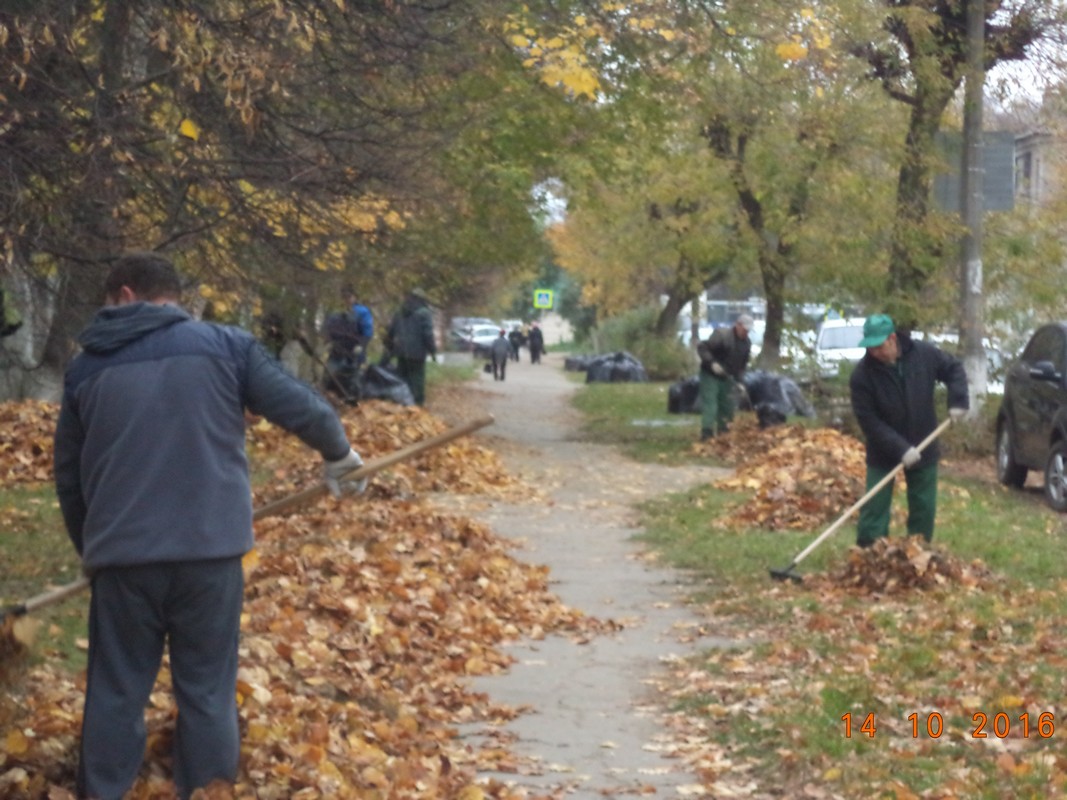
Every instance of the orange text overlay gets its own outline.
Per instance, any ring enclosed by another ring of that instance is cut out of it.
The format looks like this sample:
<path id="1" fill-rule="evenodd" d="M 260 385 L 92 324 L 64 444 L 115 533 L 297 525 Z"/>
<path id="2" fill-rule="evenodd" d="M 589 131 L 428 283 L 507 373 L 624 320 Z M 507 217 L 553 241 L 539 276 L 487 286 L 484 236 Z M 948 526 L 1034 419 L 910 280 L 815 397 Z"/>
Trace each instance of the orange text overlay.
<path id="1" fill-rule="evenodd" d="M 971 721 L 961 733 L 971 739 L 1039 738 L 1044 740 L 1055 736 L 1055 715 L 1047 711 L 1039 713 L 1021 712 L 1016 713 L 976 711 L 971 717 Z M 939 711 L 914 712 L 907 715 L 906 719 L 911 737 L 937 739 L 950 732 L 943 716 Z M 875 712 L 857 713 L 847 712 L 841 716 L 845 738 L 861 737 L 876 738 L 878 728 Z"/>

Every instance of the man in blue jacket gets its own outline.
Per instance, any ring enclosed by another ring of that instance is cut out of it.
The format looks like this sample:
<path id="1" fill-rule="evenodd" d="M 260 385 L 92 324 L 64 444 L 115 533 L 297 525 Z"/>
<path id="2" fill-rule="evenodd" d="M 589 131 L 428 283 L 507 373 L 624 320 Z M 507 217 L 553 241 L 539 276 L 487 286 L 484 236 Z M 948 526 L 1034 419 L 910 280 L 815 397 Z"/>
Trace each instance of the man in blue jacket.
<path id="1" fill-rule="evenodd" d="M 934 397 L 935 383 L 940 382 L 947 386 L 949 415 L 953 421 L 961 421 L 969 407 L 967 379 L 962 363 L 958 359 L 934 346 L 897 332 L 892 319 L 884 314 L 875 314 L 865 321 L 863 338 L 858 344 L 867 350 L 850 377 L 850 392 L 853 411 L 866 440 L 867 492 L 899 464 L 904 463 L 908 505 L 907 534 L 922 534 L 928 542 L 932 537 L 935 522 L 939 449 L 935 440 L 921 454 L 917 447 L 938 425 Z M 888 535 L 893 486 L 892 481 L 861 508 L 858 521 L 857 545 L 865 547 Z"/>
<path id="2" fill-rule="evenodd" d="M 215 780 L 234 781 L 238 765 L 239 741 L 236 695 L 239 624 L 243 591 L 242 556 L 253 547 L 252 505 L 244 436 L 246 409 L 289 430 L 324 457 L 326 483 L 335 495 L 351 487 L 340 478 L 362 464 L 333 408 L 311 388 L 292 377 L 244 330 L 196 321 L 179 306 L 180 281 L 171 263 L 156 254 L 132 254 L 119 259 L 105 281 L 106 304 L 79 338 L 83 350 L 69 365 L 55 438 L 55 482 L 65 525 L 92 583 L 86 692 L 78 778 L 79 797 L 120 800 L 135 780 L 145 749 L 144 708 L 158 674 L 165 643 L 169 649 L 177 713 L 173 775 L 182 799 Z"/>

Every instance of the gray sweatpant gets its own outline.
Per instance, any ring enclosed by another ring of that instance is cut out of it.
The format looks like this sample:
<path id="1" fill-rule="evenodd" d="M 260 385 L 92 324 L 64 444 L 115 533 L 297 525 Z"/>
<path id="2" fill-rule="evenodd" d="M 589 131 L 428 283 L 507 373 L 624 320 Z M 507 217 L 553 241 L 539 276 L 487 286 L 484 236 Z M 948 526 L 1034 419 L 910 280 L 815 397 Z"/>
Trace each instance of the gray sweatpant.
<path id="1" fill-rule="evenodd" d="M 176 562 L 101 569 L 92 577 L 87 678 L 78 780 L 79 796 L 103 800 L 120 800 L 136 778 L 143 761 L 146 741 L 144 710 L 159 671 L 165 642 L 169 649 L 174 692 L 178 708 L 174 749 L 174 777 L 182 799 L 216 779 L 234 780 L 240 751 L 236 699 L 237 654 L 243 587 L 241 557 L 214 560 Z"/>

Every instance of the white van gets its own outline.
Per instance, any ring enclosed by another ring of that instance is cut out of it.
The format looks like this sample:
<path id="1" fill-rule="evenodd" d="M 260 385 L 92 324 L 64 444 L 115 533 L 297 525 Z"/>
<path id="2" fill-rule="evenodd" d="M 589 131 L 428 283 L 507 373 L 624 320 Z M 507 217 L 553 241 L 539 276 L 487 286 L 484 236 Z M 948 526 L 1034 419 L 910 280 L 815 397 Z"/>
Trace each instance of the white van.
<path id="1" fill-rule="evenodd" d="M 865 355 L 866 349 L 858 345 L 863 338 L 864 318 L 850 318 L 848 319 L 830 319 L 822 322 L 817 333 L 814 351 L 816 364 L 821 377 L 832 377 L 838 374 L 842 363 L 856 363 Z"/>

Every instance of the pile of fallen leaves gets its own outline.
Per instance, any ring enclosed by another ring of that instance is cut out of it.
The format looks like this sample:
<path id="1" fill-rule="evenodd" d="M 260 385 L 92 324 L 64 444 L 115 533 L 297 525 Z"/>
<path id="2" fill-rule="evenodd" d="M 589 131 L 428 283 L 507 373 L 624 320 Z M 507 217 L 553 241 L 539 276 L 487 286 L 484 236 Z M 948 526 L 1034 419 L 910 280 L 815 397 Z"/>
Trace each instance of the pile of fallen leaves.
<path id="1" fill-rule="evenodd" d="M 0 403 L 0 485 L 48 482 L 52 479 L 53 439 L 59 408 L 57 404 L 34 400 L 25 400 L 16 402 Z"/>
<path id="2" fill-rule="evenodd" d="M 809 428 L 798 425 L 782 425 L 761 430 L 751 423 L 736 427 L 726 434 L 701 445 L 736 466 L 735 474 L 715 482 L 718 488 L 751 493 L 751 498 L 720 516 L 715 525 L 727 529 L 807 530 L 819 526 L 839 516 L 863 494 L 866 473 L 864 447 L 858 440 L 829 428 Z"/>
<path id="3" fill-rule="evenodd" d="M 507 495 L 528 493 L 529 489 L 505 471 L 495 453 L 463 437 L 391 467 L 381 479 L 390 485 L 392 493 L 412 495 L 429 491 Z M 23 400 L 0 403 L 0 486 L 52 481 L 53 441 L 59 406 L 45 401 Z M 386 401 L 372 400 L 340 410 L 350 441 L 366 462 L 446 431 L 449 426 L 420 407 L 403 407 Z M 257 499 L 275 499 L 321 480 L 321 461 L 296 437 L 260 418 L 249 418 L 247 437 L 251 460 L 271 471 L 269 484 L 257 493 Z"/>
<path id="4" fill-rule="evenodd" d="M 496 454 L 467 436 L 426 451 L 392 466 L 374 477 L 372 487 L 377 494 L 401 497 L 431 492 L 483 494 L 518 499 L 530 495 L 530 488 L 506 471 Z M 354 449 L 368 462 L 445 432 L 450 428 L 441 419 L 417 406 L 402 407 L 387 401 L 371 400 L 341 411 L 343 423 Z M 250 420 L 247 437 L 250 455 L 259 466 L 270 470 L 271 480 L 255 494 L 259 505 L 298 490 L 321 479 L 321 459 L 308 458 L 309 449 L 293 436 L 264 420 Z"/>
<path id="5" fill-rule="evenodd" d="M 419 491 L 531 492 L 505 470 L 494 454 L 465 437 L 390 469 L 360 498 L 323 499 L 290 515 L 260 520 L 256 526 L 256 550 L 246 558 L 246 600 L 243 614 L 238 695 L 242 743 L 238 786 L 210 796 L 281 800 L 285 798 L 510 798 L 513 792 L 497 781 L 474 783 L 477 772 L 514 758 L 497 748 L 473 747 L 457 739 L 457 723 L 509 718 L 519 711 L 495 706 L 468 688 L 469 677 L 504 670 L 510 661 L 501 646 L 521 638 L 563 633 L 582 640 L 614 627 L 566 607 L 549 591 L 547 568 L 517 562 L 485 525 L 433 510 L 416 496 Z M 19 699 L 22 715 L 0 738 L 0 797 L 71 799 L 85 679 L 47 662 L 29 671 Z M 368 402 L 343 414 L 354 446 L 367 460 L 443 431 L 446 426 L 422 410 Z M 271 486 L 256 502 L 320 480 L 322 459 L 289 436 L 251 420 L 249 447 L 255 469 L 272 475 Z M 165 667 L 147 709 L 148 743 L 146 765 L 127 800 L 172 798 L 169 755 L 176 711 Z"/>
<path id="6" fill-rule="evenodd" d="M 881 538 L 867 548 L 852 547 L 843 566 L 821 578 L 806 578 L 804 582 L 867 593 L 890 594 L 918 589 L 929 589 L 951 584 L 968 588 L 981 587 L 991 579 L 991 573 L 980 560 L 968 563 L 928 543 L 920 536 Z"/>

